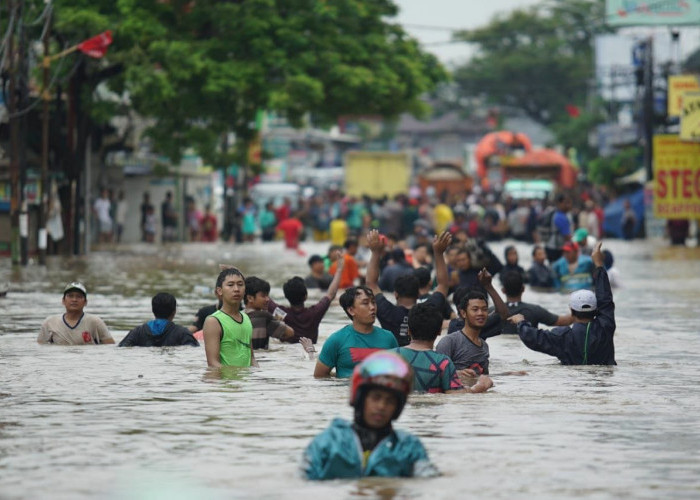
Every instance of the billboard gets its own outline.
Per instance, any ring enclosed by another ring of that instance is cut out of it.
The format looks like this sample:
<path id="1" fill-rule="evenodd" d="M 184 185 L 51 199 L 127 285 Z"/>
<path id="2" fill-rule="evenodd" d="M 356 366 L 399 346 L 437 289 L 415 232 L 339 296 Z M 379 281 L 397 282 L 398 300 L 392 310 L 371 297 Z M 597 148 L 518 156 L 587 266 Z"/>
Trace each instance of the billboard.
<path id="1" fill-rule="evenodd" d="M 663 1 L 653 0 L 606 0 L 606 23 L 611 26 L 655 26 L 678 25 L 689 25 L 696 26 L 700 24 L 700 0 L 667 0 Z"/>
<path id="2" fill-rule="evenodd" d="M 683 104 L 683 97 L 686 92 L 693 92 L 700 91 L 700 77 L 693 75 L 673 75 L 668 77 L 667 115 L 671 117 L 675 117 L 680 116 L 682 104 Z"/>
<path id="3" fill-rule="evenodd" d="M 681 219 L 685 218 L 700 219 L 700 143 L 684 142 L 676 135 L 655 135 L 653 146 L 654 194 L 654 216 L 661 218 L 672 218 Z"/>

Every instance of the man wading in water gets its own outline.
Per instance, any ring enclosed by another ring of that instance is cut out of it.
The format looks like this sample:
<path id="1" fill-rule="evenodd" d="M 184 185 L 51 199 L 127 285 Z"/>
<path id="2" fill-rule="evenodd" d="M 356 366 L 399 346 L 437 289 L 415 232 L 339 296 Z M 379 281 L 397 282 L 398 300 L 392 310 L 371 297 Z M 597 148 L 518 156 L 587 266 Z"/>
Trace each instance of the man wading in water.
<path id="1" fill-rule="evenodd" d="M 519 335 L 524 344 L 531 349 L 557 357 L 565 365 L 616 365 L 613 338 L 616 329 L 613 298 L 607 273 L 604 267 L 604 257 L 601 251 L 602 242 L 598 241 L 591 256 L 595 267 L 593 274 L 595 294 L 589 290 L 577 290 L 570 295 L 570 309 L 575 323 L 570 327 L 558 327 L 551 330 L 539 330 L 526 321 L 523 315 L 518 314 L 509 318 L 510 322 L 517 325 Z"/>
<path id="2" fill-rule="evenodd" d="M 223 269 L 217 278 L 215 292 L 222 304 L 221 308 L 205 319 L 203 334 L 208 367 L 235 366 L 243 367 L 250 366 L 258 366 L 253 353 L 252 342 L 252 324 L 247 314 L 240 309 L 245 293 L 245 280 L 241 272 L 235 268 Z"/>

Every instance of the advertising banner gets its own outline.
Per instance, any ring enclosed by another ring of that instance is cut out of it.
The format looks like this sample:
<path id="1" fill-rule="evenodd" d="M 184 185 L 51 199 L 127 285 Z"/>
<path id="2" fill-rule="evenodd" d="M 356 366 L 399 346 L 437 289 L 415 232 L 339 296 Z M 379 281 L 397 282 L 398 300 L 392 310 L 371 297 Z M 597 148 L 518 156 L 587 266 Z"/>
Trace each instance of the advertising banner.
<path id="1" fill-rule="evenodd" d="M 695 219 L 700 218 L 700 143 L 684 142 L 676 135 L 655 135 L 653 146 L 654 194 L 654 216 L 661 218 L 688 218 Z"/>
<path id="2" fill-rule="evenodd" d="M 674 75 L 668 77 L 667 113 L 669 117 L 676 117 L 680 115 L 681 109 L 683 102 L 683 97 L 686 92 L 700 92 L 700 77 L 693 75 Z"/>
<path id="3" fill-rule="evenodd" d="M 700 22 L 700 0 L 667 0 L 663 1 L 651 0 L 606 0 L 606 23 L 611 26 L 652 26 L 685 25 L 697 26 Z"/>
<path id="4" fill-rule="evenodd" d="M 682 141 L 700 141 L 700 91 L 698 92 L 687 92 L 684 94 L 682 108 L 680 116 L 680 131 L 679 136 Z"/>

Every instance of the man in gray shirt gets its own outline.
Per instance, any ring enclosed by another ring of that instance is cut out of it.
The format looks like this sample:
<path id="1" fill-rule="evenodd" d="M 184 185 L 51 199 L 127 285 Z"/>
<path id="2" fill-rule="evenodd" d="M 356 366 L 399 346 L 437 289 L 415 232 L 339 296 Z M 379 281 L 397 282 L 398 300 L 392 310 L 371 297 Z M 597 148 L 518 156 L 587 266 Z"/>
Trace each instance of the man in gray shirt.
<path id="1" fill-rule="evenodd" d="M 485 325 L 488 317 L 488 304 L 486 295 L 478 289 L 471 289 L 462 299 L 458 308 L 458 312 L 465 322 L 464 329 L 450 333 L 439 342 L 436 348 L 437 352 L 444 354 L 451 358 L 460 376 L 469 376 L 473 377 L 489 373 L 489 349 L 487 343 L 479 336 Z M 479 281 L 491 296 L 497 311 L 504 320 L 507 315 L 507 307 L 493 287 L 490 274 L 484 269 L 479 274 Z"/>

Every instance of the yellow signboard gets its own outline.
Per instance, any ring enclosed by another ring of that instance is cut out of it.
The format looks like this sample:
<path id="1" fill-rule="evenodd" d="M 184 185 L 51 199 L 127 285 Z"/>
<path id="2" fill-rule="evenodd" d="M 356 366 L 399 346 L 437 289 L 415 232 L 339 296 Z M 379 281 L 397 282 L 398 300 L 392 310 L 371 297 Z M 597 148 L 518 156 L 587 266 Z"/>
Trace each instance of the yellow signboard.
<path id="1" fill-rule="evenodd" d="M 684 142 L 676 135 L 655 135 L 653 146 L 654 194 L 654 216 L 661 218 L 700 218 L 700 143 Z"/>
<path id="2" fill-rule="evenodd" d="M 683 99 L 682 108 L 680 116 L 680 132 L 679 136 L 681 140 L 688 141 L 700 141 L 700 92 L 685 92 Z"/>
<path id="3" fill-rule="evenodd" d="M 667 114 L 672 117 L 679 116 L 682 108 L 683 96 L 685 92 L 695 92 L 700 91 L 700 79 L 694 75 L 674 75 L 668 77 Z"/>

